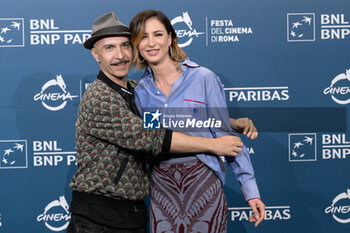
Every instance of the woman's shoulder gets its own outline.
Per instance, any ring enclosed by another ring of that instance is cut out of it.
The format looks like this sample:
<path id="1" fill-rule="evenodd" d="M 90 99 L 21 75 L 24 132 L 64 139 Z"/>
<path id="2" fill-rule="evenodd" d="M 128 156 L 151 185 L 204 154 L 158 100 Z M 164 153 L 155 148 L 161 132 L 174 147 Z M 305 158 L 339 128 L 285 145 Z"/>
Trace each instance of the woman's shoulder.
<path id="1" fill-rule="evenodd" d="M 199 64 L 188 59 L 187 59 L 183 62 L 183 66 L 184 65 L 193 71 L 193 72 L 200 73 L 205 76 L 216 76 L 215 73 L 208 68 L 200 65 Z"/>

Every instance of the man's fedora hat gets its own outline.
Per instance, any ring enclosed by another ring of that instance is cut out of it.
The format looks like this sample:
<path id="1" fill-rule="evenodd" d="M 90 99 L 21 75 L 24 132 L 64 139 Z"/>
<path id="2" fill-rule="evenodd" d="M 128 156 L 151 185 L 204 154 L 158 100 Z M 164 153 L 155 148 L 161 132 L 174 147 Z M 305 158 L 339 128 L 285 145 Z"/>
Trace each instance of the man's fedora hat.
<path id="1" fill-rule="evenodd" d="M 103 38 L 113 36 L 123 36 L 130 37 L 131 35 L 127 26 L 122 23 L 119 19 L 114 13 L 115 12 L 110 12 L 100 17 L 95 20 L 92 26 L 92 33 L 91 37 L 84 42 L 84 46 L 85 48 L 90 49 L 93 47 L 94 43 Z"/>

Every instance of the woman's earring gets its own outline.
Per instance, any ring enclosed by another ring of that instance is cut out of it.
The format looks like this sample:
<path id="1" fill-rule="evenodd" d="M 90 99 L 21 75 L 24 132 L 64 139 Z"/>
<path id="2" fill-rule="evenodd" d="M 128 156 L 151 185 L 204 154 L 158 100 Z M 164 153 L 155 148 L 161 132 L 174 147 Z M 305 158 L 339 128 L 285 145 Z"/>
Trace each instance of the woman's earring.
<path id="1" fill-rule="evenodd" d="M 169 55 L 172 60 L 173 58 L 172 55 L 173 57 L 172 52 L 172 46 L 170 44 L 169 49 Z"/>

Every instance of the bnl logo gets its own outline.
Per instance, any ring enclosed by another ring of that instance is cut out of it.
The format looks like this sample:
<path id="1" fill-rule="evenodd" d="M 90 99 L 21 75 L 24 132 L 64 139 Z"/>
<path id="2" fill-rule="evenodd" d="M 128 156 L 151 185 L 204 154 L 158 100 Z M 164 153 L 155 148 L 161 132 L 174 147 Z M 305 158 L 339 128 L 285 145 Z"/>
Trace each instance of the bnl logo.
<path id="1" fill-rule="evenodd" d="M 0 169 L 21 168 L 27 168 L 27 141 L 25 140 L 0 140 Z"/>
<path id="2" fill-rule="evenodd" d="M 289 161 L 291 162 L 304 161 L 316 161 L 316 133 L 292 133 L 290 134 L 289 135 Z"/>
<path id="3" fill-rule="evenodd" d="M 23 29 L 24 19 L 22 18 L 0 18 L 0 47 L 24 47 L 24 27 Z"/>
<path id="4" fill-rule="evenodd" d="M 287 16 L 287 42 L 291 42 L 315 41 L 315 14 L 313 13 L 288 13 Z"/>
<path id="5" fill-rule="evenodd" d="M 154 129 L 159 128 L 161 127 L 160 118 L 161 114 L 158 109 L 156 112 L 144 112 L 143 117 L 144 124 L 144 128 L 149 129 Z"/>

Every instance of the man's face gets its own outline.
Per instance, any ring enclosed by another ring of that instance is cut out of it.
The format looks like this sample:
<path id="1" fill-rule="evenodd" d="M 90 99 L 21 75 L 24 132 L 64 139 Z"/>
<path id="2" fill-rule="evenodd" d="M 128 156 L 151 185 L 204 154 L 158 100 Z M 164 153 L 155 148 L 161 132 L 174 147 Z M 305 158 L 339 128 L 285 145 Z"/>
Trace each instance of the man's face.
<path id="1" fill-rule="evenodd" d="M 101 39 L 95 43 L 93 48 L 92 48 L 91 52 L 95 59 L 100 65 L 101 70 L 105 73 L 106 76 L 113 80 L 117 79 L 121 80 L 127 77 L 131 67 L 132 51 L 132 47 L 130 43 L 129 38 L 120 36 L 113 37 L 108 37 Z"/>

